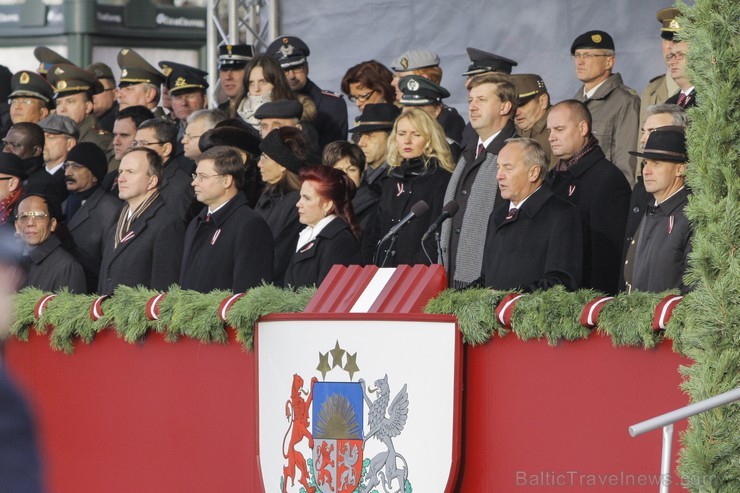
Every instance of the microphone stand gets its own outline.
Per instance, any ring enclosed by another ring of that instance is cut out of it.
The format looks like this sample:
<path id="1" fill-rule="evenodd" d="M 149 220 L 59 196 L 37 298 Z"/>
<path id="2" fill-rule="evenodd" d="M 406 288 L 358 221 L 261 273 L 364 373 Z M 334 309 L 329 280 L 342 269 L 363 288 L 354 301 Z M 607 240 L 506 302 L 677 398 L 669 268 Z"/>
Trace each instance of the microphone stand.
<path id="1" fill-rule="evenodd" d="M 394 256 L 395 256 L 394 248 L 399 236 L 398 233 L 391 235 L 390 243 L 386 251 L 383 261 L 379 267 L 383 268 L 391 253 L 392 251 Z"/>
<path id="2" fill-rule="evenodd" d="M 439 228 L 434 232 L 435 241 L 437 249 L 437 263 L 443 266 L 444 268 L 443 259 L 443 254 L 442 250 L 440 232 Z"/>

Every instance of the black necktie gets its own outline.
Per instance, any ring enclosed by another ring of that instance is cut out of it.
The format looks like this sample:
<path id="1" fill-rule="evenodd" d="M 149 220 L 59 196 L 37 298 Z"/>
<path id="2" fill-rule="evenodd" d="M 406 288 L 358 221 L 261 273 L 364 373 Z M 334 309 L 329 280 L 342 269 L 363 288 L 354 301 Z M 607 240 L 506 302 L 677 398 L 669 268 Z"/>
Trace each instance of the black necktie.
<path id="1" fill-rule="evenodd" d="M 481 142 L 478 146 L 477 151 L 476 158 L 478 157 L 485 152 L 485 147 Z"/>

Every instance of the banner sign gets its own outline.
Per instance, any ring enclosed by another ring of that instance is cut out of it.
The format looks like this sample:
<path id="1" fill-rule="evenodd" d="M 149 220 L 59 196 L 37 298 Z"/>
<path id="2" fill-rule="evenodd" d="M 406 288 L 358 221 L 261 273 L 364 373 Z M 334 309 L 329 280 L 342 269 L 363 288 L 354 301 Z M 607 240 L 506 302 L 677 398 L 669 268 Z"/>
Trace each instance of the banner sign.
<path id="1" fill-rule="evenodd" d="M 414 491 L 430 493 L 451 491 L 455 480 L 459 450 L 460 339 L 455 322 L 448 318 L 417 316 L 412 320 L 365 319 L 318 319 L 321 315 L 303 315 L 303 320 L 260 320 L 255 336 L 258 371 L 259 461 L 265 493 L 359 493 L 384 492 L 404 493 Z"/>

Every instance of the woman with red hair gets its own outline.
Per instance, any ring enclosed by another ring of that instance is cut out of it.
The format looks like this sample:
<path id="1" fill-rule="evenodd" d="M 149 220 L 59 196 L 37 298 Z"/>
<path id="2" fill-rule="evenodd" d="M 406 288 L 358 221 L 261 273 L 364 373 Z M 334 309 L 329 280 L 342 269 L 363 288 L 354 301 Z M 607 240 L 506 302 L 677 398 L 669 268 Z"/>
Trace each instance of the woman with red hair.
<path id="1" fill-rule="evenodd" d="M 325 166 L 308 166 L 300 170 L 301 185 L 300 198 L 297 205 L 300 223 L 307 226 L 299 234 L 296 250 L 285 274 L 285 285 L 295 287 L 308 286 L 321 283 L 333 266 L 337 264 L 347 265 L 360 263 L 360 254 L 357 236 L 357 227 L 351 201 L 356 189 L 355 185 L 349 177 L 341 171 Z"/>

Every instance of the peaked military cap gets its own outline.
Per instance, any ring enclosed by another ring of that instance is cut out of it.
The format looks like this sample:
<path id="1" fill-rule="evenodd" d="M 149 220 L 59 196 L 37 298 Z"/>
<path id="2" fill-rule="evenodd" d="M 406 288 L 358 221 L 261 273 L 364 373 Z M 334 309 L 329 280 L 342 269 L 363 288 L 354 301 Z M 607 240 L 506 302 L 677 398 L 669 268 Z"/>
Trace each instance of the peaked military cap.
<path id="1" fill-rule="evenodd" d="M 676 18 L 680 15 L 680 11 L 675 8 L 671 7 L 669 8 L 665 8 L 657 12 L 656 17 L 661 24 L 661 37 L 668 40 L 673 40 L 674 34 L 678 32 L 680 28 L 679 24 Z"/>
<path id="2" fill-rule="evenodd" d="M 17 97 L 29 97 L 39 99 L 47 103 L 52 99 L 54 92 L 54 88 L 41 76 L 35 72 L 27 71 L 19 71 L 11 77 L 11 92 L 9 96 L 10 99 Z"/>
<path id="3" fill-rule="evenodd" d="M 427 50 L 410 50 L 403 53 L 392 62 L 391 69 L 396 72 L 403 72 L 417 70 L 430 67 L 439 66 L 440 62 L 439 56 L 434 52 Z"/>
<path id="4" fill-rule="evenodd" d="M 206 79 L 208 73 L 197 68 L 175 62 L 167 61 L 163 61 L 158 63 L 167 77 L 165 84 L 171 95 L 184 92 L 192 92 L 198 90 L 205 91 L 209 86 Z"/>
<path id="5" fill-rule="evenodd" d="M 218 59 L 219 63 L 219 69 L 239 69 L 245 67 L 248 62 L 254 57 L 254 49 L 252 45 L 241 44 L 233 45 L 227 44 L 218 46 L 219 55 Z"/>
<path id="6" fill-rule="evenodd" d="M 285 70 L 305 64 L 306 60 L 310 53 L 308 46 L 299 38 L 294 36 L 282 36 L 274 40 L 267 48 L 266 54 L 276 59 L 283 69 Z"/>
<path id="7" fill-rule="evenodd" d="M 546 93 L 547 89 L 544 82 L 540 76 L 535 74 L 514 74 L 510 76 L 511 83 L 513 83 L 517 91 L 519 105 L 525 104 L 534 97 L 540 94 Z"/>
<path id="8" fill-rule="evenodd" d="M 97 79 L 94 74 L 74 65 L 62 64 L 51 66 L 47 75 L 47 79 L 55 88 L 55 99 L 61 96 L 67 96 L 83 92 L 89 92 L 92 94 L 98 94 L 103 91 L 103 87 Z"/>
<path id="9" fill-rule="evenodd" d="M 39 46 L 34 49 L 34 55 L 40 63 L 40 64 L 37 70 L 39 74 L 46 75 L 48 71 L 53 65 L 62 64 L 74 65 L 72 62 L 55 51 L 45 46 Z"/>
<path id="10" fill-rule="evenodd" d="M 471 62 L 466 72 L 461 75 L 466 76 L 478 75 L 483 73 L 494 72 L 498 72 L 510 74 L 513 67 L 519 65 L 516 61 L 491 53 L 474 48 L 468 46 L 467 50 L 468 56 Z"/>
<path id="11" fill-rule="evenodd" d="M 38 122 L 38 124 L 46 133 L 55 134 L 61 134 L 66 135 L 75 139 L 79 139 L 79 128 L 76 122 L 67 116 L 55 114 L 47 117 Z"/>
<path id="12" fill-rule="evenodd" d="M 440 104 L 443 99 L 450 96 L 449 91 L 430 80 L 424 77 L 416 75 L 403 76 L 399 81 L 399 88 L 403 94 L 399 102 L 403 105 L 412 106 L 422 106 L 427 105 Z"/>
<path id="13" fill-rule="evenodd" d="M 376 104 L 367 104 L 364 108 L 362 113 L 358 119 L 358 125 L 349 130 L 350 133 L 364 133 L 382 130 L 387 131 L 391 131 L 395 122 L 396 118 L 400 115 L 401 111 L 396 105 L 389 103 L 380 103 Z"/>
<path id="14" fill-rule="evenodd" d="M 629 154 L 649 159 L 684 163 L 688 161 L 688 157 L 686 145 L 685 128 L 678 126 L 663 126 L 655 129 L 649 136 L 642 152 L 630 151 Z"/>
<path id="15" fill-rule="evenodd" d="M 12 153 L 0 152 L 0 173 L 14 176 L 23 181 L 27 176 L 23 168 L 22 161 L 20 157 Z"/>
<path id="16" fill-rule="evenodd" d="M 593 31 L 589 31 L 578 36 L 573 43 L 570 50 L 571 54 L 575 53 L 576 49 L 599 49 L 614 50 L 615 48 L 614 42 L 611 36 L 604 31 L 594 30 Z"/>
<path id="17" fill-rule="evenodd" d="M 273 118 L 301 118 L 303 113 L 303 107 L 299 100 L 279 100 L 262 104 L 257 110 L 254 115 L 256 119 Z"/>
<path id="18" fill-rule="evenodd" d="M 164 83 L 165 77 L 161 72 L 146 61 L 143 57 L 133 50 L 128 48 L 124 48 L 118 53 L 117 62 L 121 70 L 121 74 L 118 86 L 121 87 L 143 83 L 148 83 L 158 86 Z"/>
<path id="19" fill-rule="evenodd" d="M 94 74 L 99 79 L 104 79 L 115 80 L 111 67 L 104 63 L 100 62 L 96 62 L 87 66 L 86 70 Z"/>

